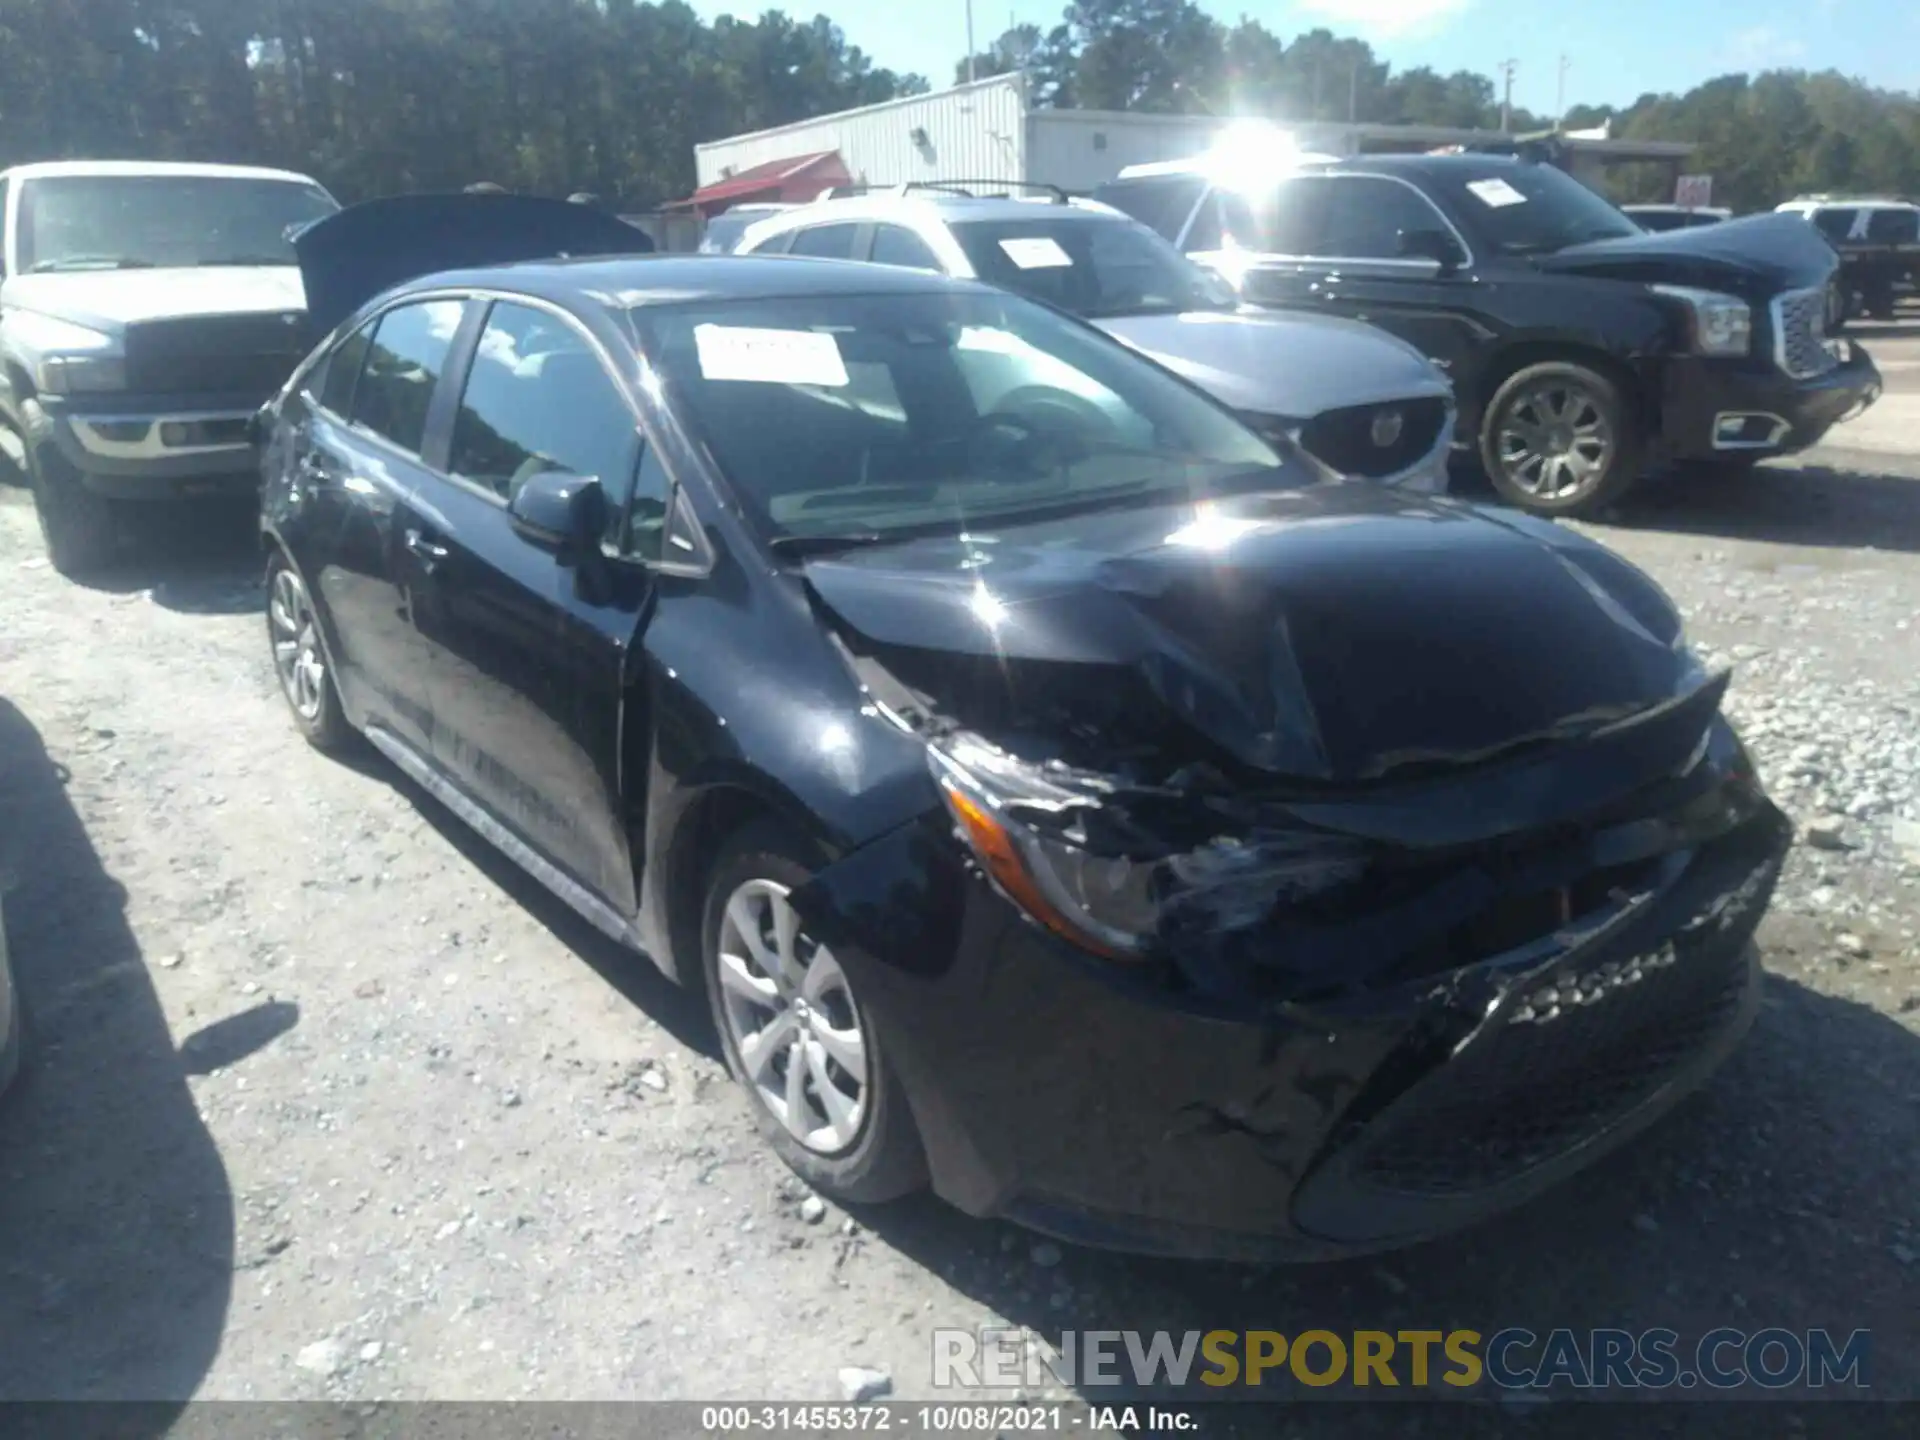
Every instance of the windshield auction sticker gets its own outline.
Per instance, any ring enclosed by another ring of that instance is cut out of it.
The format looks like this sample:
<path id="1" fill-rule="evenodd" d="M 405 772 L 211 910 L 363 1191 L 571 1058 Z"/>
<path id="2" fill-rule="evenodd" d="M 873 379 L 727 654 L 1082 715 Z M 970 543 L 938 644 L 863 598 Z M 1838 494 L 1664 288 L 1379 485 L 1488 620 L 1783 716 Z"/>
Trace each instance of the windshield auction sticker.
<path id="1" fill-rule="evenodd" d="M 1022 269 L 1062 268 L 1072 266 L 1073 260 L 1053 238 L 1045 236 L 1002 239 L 999 243 L 1002 250 L 1015 265 Z"/>
<path id="2" fill-rule="evenodd" d="M 1492 208 L 1500 208 L 1525 203 L 1527 197 L 1503 178 L 1493 178 L 1469 182 L 1466 188 L 1483 203 Z"/>
<path id="3" fill-rule="evenodd" d="M 694 336 L 701 373 L 706 380 L 805 385 L 838 388 L 849 386 L 849 376 L 834 335 L 810 331 L 701 324 L 695 327 Z"/>

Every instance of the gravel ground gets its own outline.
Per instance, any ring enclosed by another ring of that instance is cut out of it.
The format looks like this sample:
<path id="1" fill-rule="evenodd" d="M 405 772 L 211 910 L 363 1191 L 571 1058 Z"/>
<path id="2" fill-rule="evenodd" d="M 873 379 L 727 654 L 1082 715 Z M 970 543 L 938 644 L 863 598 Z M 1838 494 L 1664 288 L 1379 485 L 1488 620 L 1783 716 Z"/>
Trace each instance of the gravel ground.
<path id="1" fill-rule="evenodd" d="M 1876 1392 L 1920 1397 L 1920 1039 L 1920 459 L 1829 449 L 1738 483 L 1653 490 L 1595 533 L 1658 576 L 1685 608 L 1699 646 L 1736 666 L 1732 705 L 1763 770 L 1804 831 L 1762 938 L 1769 977 L 1757 1032 L 1706 1091 L 1606 1168 L 1502 1221 L 1386 1259 L 1271 1271 L 1059 1251 L 924 1200 L 856 1216 L 811 1201 L 757 1143 L 703 1014 L 648 966 L 602 941 L 383 763 L 323 760 L 296 739 L 270 676 L 245 517 L 178 515 L 110 585 L 76 588 L 46 569 L 24 491 L 0 486 L 0 889 L 34 1038 L 26 1084 L 0 1108 L 0 1397 L 411 1398 L 837 1398 L 843 1367 L 884 1370 L 897 1397 L 927 1396 L 932 1327 L 1369 1329 L 1552 1326 L 1871 1328 Z M 1896 391 L 1920 385 L 1920 344 L 1890 333 L 1876 344 Z"/>

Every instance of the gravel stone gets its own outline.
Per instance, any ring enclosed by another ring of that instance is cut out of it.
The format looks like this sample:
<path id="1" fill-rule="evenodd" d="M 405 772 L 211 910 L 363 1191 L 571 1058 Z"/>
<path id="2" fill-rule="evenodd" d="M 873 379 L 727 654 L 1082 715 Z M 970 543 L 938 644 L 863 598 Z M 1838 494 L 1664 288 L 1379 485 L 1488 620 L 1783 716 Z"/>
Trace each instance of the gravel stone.
<path id="1" fill-rule="evenodd" d="M 337 1340 L 323 1339 L 309 1344 L 301 1348 L 294 1358 L 295 1366 L 304 1371 L 326 1377 L 331 1377 L 343 1369 L 346 1362 L 346 1348 Z"/>
<path id="2" fill-rule="evenodd" d="M 1850 848 L 1847 842 L 1843 825 L 1837 818 L 1824 818 L 1808 822 L 1803 828 L 1803 838 L 1808 845 L 1820 850 L 1842 852 Z"/>
<path id="3" fill-rule="evenodd" d="M 838 1375 L 840 1392 L 844 1401 L 851 1403 L 860 1403 L 886 1397 L 892 1393 L 893 1383 L 891 1376 L 886 1370 L 849 1366 L 840 1368 Z"/>
<path id="4" fill-rule="evenodd" d="M 801 1203 L 799 1210 L 800 1218 L 808 1224 L 819 1224 L 827 1215 L 827 1204 L 817 1195 L 808 1195 Z"/>

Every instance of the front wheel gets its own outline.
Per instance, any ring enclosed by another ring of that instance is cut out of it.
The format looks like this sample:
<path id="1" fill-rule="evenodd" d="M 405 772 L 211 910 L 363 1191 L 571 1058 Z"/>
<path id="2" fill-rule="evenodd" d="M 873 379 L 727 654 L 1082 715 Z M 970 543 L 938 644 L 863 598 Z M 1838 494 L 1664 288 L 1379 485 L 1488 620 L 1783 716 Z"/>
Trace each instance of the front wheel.
<path id="1" fill-rule="evenodd" d="M 1612 379 L 1584 365 L 1568 362 L 1547 362 L 1522 368 L 1503 383 L 1486 410 L 1480 437 L 1481 458 L 1496 492 L 1511 505 L 1534 513 L 1555 516 L 1591 514 L 1617 498 L 1637 477 L 1640 443 L 1636 419 Z"/>
<path id="2" fill-rule="evenodd" d="M 800 847 L 774 827 L 750 826 L 726 846 L 712 874 L 702 935 L 704 979 L 729 1068 L 750 1096 L 759 1130 L 789 1167 L 817 1191 L 843 1201 L 878 1203 L 913 1193 L 927 1182 L 923 1151 L 898 1080 L 887 1061 L 886 1042 L 836 955 L 810 934 L 788 898 L 812 877 Z"/>
<path id="3" fill-rule="evenodd" d="M 114 503 L 86 488 L 80 473 L 35 435 L 30 411 L 29 425 L 22 437 L 27 476 L 49 561 L 57 572 L 70 579 L 81 579 L 105 567 L 113 558 L 119 541 Z"/>

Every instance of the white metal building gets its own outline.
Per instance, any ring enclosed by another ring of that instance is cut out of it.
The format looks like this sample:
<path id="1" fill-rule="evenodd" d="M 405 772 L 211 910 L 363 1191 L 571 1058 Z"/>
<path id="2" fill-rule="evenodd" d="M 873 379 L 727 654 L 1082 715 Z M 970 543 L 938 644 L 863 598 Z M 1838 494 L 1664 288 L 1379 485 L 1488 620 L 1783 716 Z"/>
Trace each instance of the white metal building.
<path id="1" fill-rule="evenodd" d="M 1230 118 L 1029 107 L 1025 78 L 1018 74 L 995 77 L 931 94 L 901 99 L 696 146 L 696 175 L 702 192 L 721 186 L 717 201 L 737 200 L 735 177 L 769 171 L 768 188 L 782 163 L 836 155 L 850 181 L 872 185 L 959 180 L 1045 182 L 1078 192 L 1110 180 L 1127 165 L 1189 158 L 1203 153 L 1231 122 Z M 1302 149 L 1337 154 L 1473 143 L 1493 138 L 1491 132 L 1437 127 L 1317 122 L 1285 125 Z M 1589 173 L 1600 164 L 1626 160 L 1655 160 L 1677 165 L 1693 146 L 1666 142 L 1627 142 L 1581 136 L 1571 142 Z M 757 198 L 811 199 L 811 195 L 765 193 Z M 699 192 L 686 202 L 709 209 Z"/>

